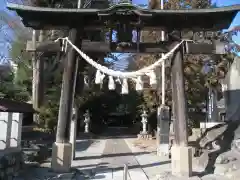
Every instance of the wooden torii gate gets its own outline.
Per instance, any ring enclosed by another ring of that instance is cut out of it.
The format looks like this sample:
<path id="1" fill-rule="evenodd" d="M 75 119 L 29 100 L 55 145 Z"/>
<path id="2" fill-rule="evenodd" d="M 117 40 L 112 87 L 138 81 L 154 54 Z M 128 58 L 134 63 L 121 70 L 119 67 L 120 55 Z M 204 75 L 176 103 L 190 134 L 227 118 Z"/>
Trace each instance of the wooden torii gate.
<path id="1" fill-rule="evenodd" d="M 60 9 L 33 7 L 8 3 L 7 5 L 8 9 L 16 11 L 21 18 L 25 26 L 37 29 L 59 29 L 63 27 L 69 28 L 69 40 L 85 52 L 119 52 L 152 53 L 165 53 L 170 51 L 171 47 L 180 42 L 182 37 L 180 32 L 184 30 L 199 31 L 215 31 L 223 29 L 227 29 L 235 16 L 240 9 L 239 5 L 229 7 L 208 9 L 178 10 L 143 9 L 128 3 L 117 4 L 106 9 Z M 218 52 L 219 42 L 212 40 L 211 44 L 203 43 L 184 43 L 181 47 L 176 50 L 171 59 L 172 90 L 173 96 L 175 120 L 174 122 L 175 138 L 175 143 L 172 149 L 172 173 L 178 175 L 185 175 L 190 176 L 192 172 L 192 154 L 191 149 L 188 145 L 187 124 L 187 111 L 184 87 L 183 64 L 183 54 L 215 54 L 223 52 Z M 69 122 L 71 118 L 74 89 L 74 79 L 76 59 L 76 53 L 72 47 L 68 47 L 64 69 L 62 90 L 60 102 L 56 142 L 53 146 L 52 164 L 52 168 L 57 171 L 68 171 L 71 164 L 71 145 L 69 142 L 69 132 L 66 127 L 69 127 Z M 140 42 L 140 32 L 146 29 L 156 29 L 165 31 L 167 36 L 167 40 L 153 43 L 148 43 Z M 109 29 L 111 35 L 114 29 L 117 31 L 118 41 L 113 43 L 111 37 L 108 42 L 104 42 L 94 41 L 83 34 L 87 32 L 91 33 L 105 29 Z M 46 50 L 47 45 L 51 51 L 60 51 L 60 44 L 51 42 L 45 42 L 45 44 L 38 44 L 36 50 Z M 132 30 L 137 30 L 137 43 L 132 42 Z M 28 50 L 32 49 L 29 43 Z"/>

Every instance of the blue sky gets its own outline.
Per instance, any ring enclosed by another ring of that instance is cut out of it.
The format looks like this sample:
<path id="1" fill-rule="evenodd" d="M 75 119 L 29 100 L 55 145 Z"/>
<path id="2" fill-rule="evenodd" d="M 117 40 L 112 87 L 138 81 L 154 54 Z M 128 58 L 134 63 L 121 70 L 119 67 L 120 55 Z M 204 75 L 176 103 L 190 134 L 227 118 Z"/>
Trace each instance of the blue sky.
<path id="1" fill-rule="evenodd" d="M 211 2 L 218 4 L 216 5 L 220 7 L 223 6 L 227 6 L 236 4 L 240 4 L 240 0 L 214 0 Z M 13 17 L 16 16 L 14 12 L 11 12 L 6 9 L 6 0 L 0 0 L 0 14 L 2 10 L 3 11 L 4 11 L 13 16 Z M 231 27 L 238 25 L 240 25 L 240 14 L 239 12 L 237 16 L 234 20 L 231 25 Z M 148 2 L 148 0 L 133 0 L 133 3 L 136 4 L 147 4 Z M 234 36 L 234 41 L 238 44 L 240 44 L 240 33 L 238 33 L 238 34 L 235 38 Z M 3 41 L 4 35 L 1 31 L 1 26 L 0 29 L 0 42 L 2 39 Z M 16 2 L 19 0 L 7 0 L 10 2 Z M 1 47 L 0 48 L 0 57 L 1 59 L 1 54 L 3 51 Z M 1 24 L 1 17 L 0 19 L 0 26 Z M 9 34 L 12 34 L 12 32 L 9 32 Z"/>

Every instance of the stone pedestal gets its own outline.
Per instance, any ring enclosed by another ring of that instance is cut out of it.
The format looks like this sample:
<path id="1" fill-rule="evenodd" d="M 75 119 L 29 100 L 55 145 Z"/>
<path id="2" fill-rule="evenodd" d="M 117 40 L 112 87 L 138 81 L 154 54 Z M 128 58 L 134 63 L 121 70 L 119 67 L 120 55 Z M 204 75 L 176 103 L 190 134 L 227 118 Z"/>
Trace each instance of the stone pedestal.
<path id="1" fill-rule="evenodd" d="M 138 134 L 138 139 L 152 140 L 150 139 L 152 139 L 152 135 L 151 134 L 140 132 L 142 133 Z"/>
<path id="2" fill-rule="evenodd" d="M 172 174 L 176 176 L 181 176 L 190 177 L 192 174 L 192 149 L 191 147 L 187 147 L 177 146 L 173 145 L 175 146 L 172 146 L 171 151 Z"/>
<path id="3" fill-rule="evenodd" d="M 162 143 L 164 144 L 159 144 L 157 148 L 157 155 L 160 156 L 169 156 L 169 150 L 170 152 L 169 148 L 169 144 L 166 144 Z"/>
<path id="4" fill-rule="evenodd" d="M 51 165 L 54 172 L 56 172 L 65 173 L 70 171 L 72 158 L 72 147 L 71 143 L 56 143 L 56 141 L 53 145 L 52 150 L 52 160 Z"/>
<path id="5" fill-rule="evenodd" d="M 158 137 L 157 146 L 157 155 L 160 156 L 168 156 L 170 152 L 169 151 L 169 138 L 170 132 L 169 134 L 170 128 L 170 111 L 168 106 L 163 105 L 162 104 L 158 110 L 158 131 L 157 136 L 160 136 Z"/>

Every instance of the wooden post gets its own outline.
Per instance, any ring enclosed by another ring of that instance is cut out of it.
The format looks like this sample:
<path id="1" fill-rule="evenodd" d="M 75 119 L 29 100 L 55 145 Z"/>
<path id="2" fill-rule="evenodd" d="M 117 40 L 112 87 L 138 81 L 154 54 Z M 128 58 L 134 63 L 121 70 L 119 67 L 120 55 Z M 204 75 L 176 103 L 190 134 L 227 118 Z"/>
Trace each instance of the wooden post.
<path id="1" fill-rule="evenodd" d="M 77 58 L 75 68 L 74 80 L 73 89 L 73 99 L 72 110 L 74 107 L 75 113 L 75 114 L 72 113 L 70 125 L 70 142 L 72 145 L 72 160 L 74 160 L 75 159 L 76 145 L 77 124 L 78 116 L 78 112 L 77 114 L 78 110 L 76 104 L 76 102 L 74 101 L 76 86 L 76 84 L 78 72 L 79 60 L 80 60 L 79 56 L 78 58 L 76 56 L 75 60 Z"/>
<path id="2" fill-rule="evenodd" d="M 33 108 L 36 109 L 37 109 L 36 98 L 36 71 L 37 71 L 36 66 L 36 51 L 33 51 L 32 56 L 32 65 L 33 69 L 32 84 L 32 100 Z M 37 49 L 36 48 L 36 30 L 33 30 L 32 35 L 32 42 L 33 48 Z M 33 117 L 33 121 L 36 123 L 38 123 L 38 118 L 37 114 L 34 114 Z"/>
<path id="3" fill-rule="evenodd" d="M 72 160 L 72 145 L 69 141 L 70 135 L 70 126 L 72 115 L 72 109 L 74 100 L 76 72 L 77 68 L 76 69 L 77 62 L 76 55 L 76 51 L 69 45 L 68 45 L 66 58 L 64 60 L 64 68 L 62 86 L 61 94 L 59 111 L 56 137 L 56 141 L 53 145 L 52 156 L 52 170 L 59 172 L 66 172 L 70 171 L 71 164 Z M 80 35 L 78 30 L 74 28 L 70 30 L 68 39 L 74 44 L 78 45 L 80 42 Z"/>
<path id="4" fill-rule="evenodd" d="M 78 117 L 77 108 L 74 102 L 73 106 L 73 110 L 71 122 L 70 133 L 70 142 L 72 145 L 72 160 L 76 159 L 75 158 L 76 150 L 75 152 L 76 146 L 76 137 L 77 121 Z"/>
<path id="5" fill-rule="evenodd" d="M 74 97 L 74 88 L 76 69 L 76 52 L 72 47 L 68 45 L 68 50 L 65 61 L 64 67 L 63 78 L 61 95 L 58 119 L 57 131 L 56 138 L 56 142 L 60 143 L 64 143 L 69 142 L 69 135 L 70 121 L 72 114 L 72 108 Z M 77 29 L 71 29 L 69 33 L 69 40 L 75 44 L 76 44 L 79 39 L 77 41 Z"/>
<path id="6" fill-rule="evenodd" d="M 174 104 L 173 108 L 175 119 L 173 123 L 174 123 L 174 144 L 171 149 L 172 165 L 172 174 L 178 176 L 186 176 L 188 177 L 192 175 L 192 150 L 188 145 L 187 122 L 187 110 L 184 84 L 183 63 L 183 58 L 182 49 L 178 48 L 175 52 L 172 58 L 172 72 L 171 70 L 172 78 L 172 88 L 173 100 Z"/>
<path id="7" fill-rule="evenodd" d="M 74 93 L 73 94 L 73 99 L 72 110 L 73 108 L 75 112 L 74 112 L 75 114 L 72 113 L 72 116 L 70 124 L 70 142 L 72 145 L 72 160 L 76 159 L 75 158 L 76 152 L 76 140 L 77 128 L 78 112 L 77 114 L 78 110 L 76 104 L 76 102 L 74 102 L 75 92 L 76 88 L 76 84 L 78 72 L 78 69 L 80 57 L 78 55 L 78 59 L 76 60 L 75 69 L 74 79 L 73 88 Z M 80 0 L 78 0 L 78 6 L 77 4 L 78 9 L 82 7 L 81 6 L 82 1 Z M 75 59 L 77 58 L 75 55 Z"/>
<path id="8" fill-rule="evenodd" d="M 185 92 L 184 82 L 183 67 L 183 57 L 182 52 L 179 48 L 174 54 L 173 56 L 172 63 L 172 84 L 173 90 L 172 88 L 173 93 L 174 109 L 175 119 L 174 123 L 175 137 L 175 141 L 177 145 L 186 146 L 188 145 L 187 130 L 187 110 Z"/>
<path id="9" fill-rule="evenodd" d="M 32 101 L 34 109 L 39 109 L 42 104 L 44 96 L 44 84 L 43 79 L 44 63 L 41 59 L 41 57 L 37 58 L 37 52 L 35 51 L 33 51 L 32 58 L 33 69 L 32 92 Z M 32 42 L 34 49 L 36 49 L 37 42 L 36 39 L 36 31 L 34 30 L 33 29 Z M 39 36 L 39 42 L 42 42 L 44 34 L 43 35 L 43 30 L 41 30 Z M 34 122 L 39 123 L 38 116 L 37 114 L 34 114 Z"/>
<path id="10" fill-rule="evenodd" d="M 42 104 L 44 100 L 44 77 L 43 73 L 44 69 L 44 61 L 43 61 L 41 56 L 37 59 L 36 60 L 36 79 L 35 84 L 36 82 L 35 86 L 36 90 L 36 104 L 37 108 L 41 108 L 40 107 Z M 43 30 L 40 30 L 39 38 L 39 42 L 43 42 L 44 34 Z"/>

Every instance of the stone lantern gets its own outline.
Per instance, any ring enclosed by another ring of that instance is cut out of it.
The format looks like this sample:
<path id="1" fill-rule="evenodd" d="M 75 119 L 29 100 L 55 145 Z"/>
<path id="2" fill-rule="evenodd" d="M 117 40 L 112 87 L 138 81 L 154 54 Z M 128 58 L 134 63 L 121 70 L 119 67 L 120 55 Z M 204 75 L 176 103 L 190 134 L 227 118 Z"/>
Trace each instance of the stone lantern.
<path id="1" fill-rule="evenodd" d="M 85 114 L 84 115 L 85 120 L 84 118 L 85 127 L 85 131 L 83 132 L 88 133 L 89 133 L 89 128 L 90 118 L 90 114 L 88 110 L 87 110 Z"/>
<path id="2" fill-rule="evenodd" d="M 146 110 L 144 110 L 142 116 L 141 114 L 142 120 L 141 120 L 143 127 L 143 132 L 142 130 L 141 134 L 147 134 L 148 133 L 147 130 L 147 120 L 148 122 L 147 118 L 148 116 Z"/>
<path id="3" fill-rule="evenodd" d="M 72 120 L 76 120 L 77 118 L 77 110 L 78 109 L 74 108 L 72 110 Z"/>

